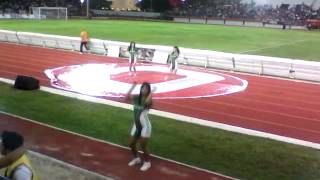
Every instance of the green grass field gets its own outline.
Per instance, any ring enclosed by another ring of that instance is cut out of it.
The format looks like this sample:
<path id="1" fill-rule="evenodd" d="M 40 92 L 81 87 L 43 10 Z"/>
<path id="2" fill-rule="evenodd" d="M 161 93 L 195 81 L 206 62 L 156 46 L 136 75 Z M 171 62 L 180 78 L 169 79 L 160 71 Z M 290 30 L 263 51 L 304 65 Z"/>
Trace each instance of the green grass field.
<path id="1" fill-rule="evenodd" d="M 153 128 L 153 136 L 150 145 L 151 153 L 227 175 L 243 179 L 268 180 L 272 179 L 291 180 L 312 180 L 320 179 L 320 151 L 312 149 L 255 137 L 247 136 L 215 129 L 193 125 L 155 116 L 151 116 Z M 160 22 L 123 21 L 105 20 L 92 20 L 44 21 L 0 20 L 0 29 L 34 32 L 74 36 L 78 36 L 80 29 L 84 28 L 88 31 L 91 37 L 111 40 L 126 41 L 134 40 L 140 43 L 165 45 L 214 50 L 230 52 L 255 54 L 320 61 L 320 32 L 299 31 L 236 27 L 231 27 L 207 25 L 196 25 Z M 45 93 L 40 91 L 20 91 L 12 89 L 9 85 L 0 83 L 0 110 L 29 118 L 41 122 L 72 131 L 126 146 L 132 115 L 131 111 L 99 104 L 95 104 Z"/>
<path id="2" fill-rule="evenodd" d="M 228 52 L 255 54 L 279 57 L 284 57 L 296 59 L 303 59 L 307 60 L 320 61 L 320 31 L 309 31 L 287 30 L 255 28 L 218 26 L 212 25 L 187 24 L 160 22 L 153 22 L 114 20 L 70 20 L 66 21 L 62 20 L 58 21 L 54 20 L 44 21 L 22 20 L 0 20 L 0 29 L 45 33 L 74 36 L 78 36 L 81 29 L 86 29 L 89 33 L 91 37 L 112 40 L 125 41 L 129 41 L 133 40 L 139 43 L 163 45 L 177 45 L 183 47 L 214 50 Z"/>
<path id="3" fill-rule="evenodd" d="M 320 179 L 320 151 L 314 149 L 283 143 L 261 138 L 253 137 L 195 125 L 155 116 L 150 117 L 153 128 L 153 136 L 150 143 L 151 153 L 174 160 L 242 179 L 267 180 L 275 179 L 288 180 L 315 180 Z M 0 83 L 0 111 L 5 111 L 68 130 L 122 145 L 127 146 L 127 139 L 132 121 L 133 113 L 129 110 L 98 104 L 83 101 L 50 94 L 40 91 L 23 91 L 17 90 L 6 84 Z"/>

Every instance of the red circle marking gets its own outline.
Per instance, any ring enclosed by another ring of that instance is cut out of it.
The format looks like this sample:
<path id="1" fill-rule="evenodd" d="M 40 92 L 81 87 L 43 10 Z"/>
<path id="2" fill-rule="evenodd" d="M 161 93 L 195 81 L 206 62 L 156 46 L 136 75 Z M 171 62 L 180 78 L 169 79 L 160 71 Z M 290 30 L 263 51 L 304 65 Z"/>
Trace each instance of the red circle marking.
<path id="1" fill-rule="evenodd" d="M 217 96 L 235 93 L 245 90 L 248 84 L 246 81 L 234 76 L 213 72 L 205 72 L 188 68 L 182 68 L 178 70 L 177 74 L 173 74 L 169 72 L 169 68 L 165 65 L 151 64 L 137 64 L 137 72 L 129 72 L 129 64 L 125 63 L 121 64 L 87 64 L 61 67 L 53 69 L 49 69 L 45 71 L 46 75 L 51 79 L 51 83 L 54 87 L 66 90 L 94 96 L 105 97 L 124 97 L 134 81 L 140 84 L 145 81 L 150 82 L 153 87 L 157 87 L 153 97 L 157 99 L 184 98 L 191 98 Z"/>

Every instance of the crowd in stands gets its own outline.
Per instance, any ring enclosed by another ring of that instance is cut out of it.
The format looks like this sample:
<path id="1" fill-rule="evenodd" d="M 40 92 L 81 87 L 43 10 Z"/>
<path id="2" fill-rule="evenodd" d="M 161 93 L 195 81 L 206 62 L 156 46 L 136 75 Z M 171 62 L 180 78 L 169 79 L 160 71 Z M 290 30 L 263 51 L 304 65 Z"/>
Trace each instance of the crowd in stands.
<path id="1" fill-rule="evenodd" d="M 1 0 L 0 3 L 0 13 L 3 14 L 7 13 L 9 14 L 13 13 L 20 14 L 27 14 L 31 13 L 31 7 L 74 7 L 76 4 L 79 5 L 79 0 L 55 0 L 51 1 L 45 0 Z"/>
<path id="2" fill-rule="evenodd" d="M 270 5 L 265 5 L 245 4 L 238 0 L 214 0 L 216 1 L 208 0 L 187 0 L 180 4 L 174 9 L 172 13 L 177 16 L 199 17 L 203 17 L 225 19 L 231 19 L 229 18 L 238 19 L 255 20 L 265 22 L 282 22 L 287 24 L 291 24 L 300 25 L 307 19 L 312 18 L 320 18 L 320 8 L 317 10 L 311 9 L 313 8 L 303 3 L 294 5 L 284 4 L 274 7 Z"/>
<path id="3" fill-rule="evenodd" d="M 294 5 L 282 4 L 275 7 L 270 5 L 259 5 L 242 3 L 241 0 L 186 0 L 182 1 L 177 1 L 176 7 L 168 15 L 180 16 L 212 18 L 227 19 L 254 20 L 269 23 L 282 23 L 296 25 L 303 25 L 306 19 L 315 18 L 320 19 L 320 8 L 316 10 L 310 6 L 303 3 Z M 68 11 L 77 11 L 79 6 L 79 0 L 55 0 L 51 1 L 45 0 L 0 0 L 0 14 L 10 13 L 23 14 L 31 14 L 31 7 L 46 7 L 44 6 L 53 7 L 68 7 Z"/>

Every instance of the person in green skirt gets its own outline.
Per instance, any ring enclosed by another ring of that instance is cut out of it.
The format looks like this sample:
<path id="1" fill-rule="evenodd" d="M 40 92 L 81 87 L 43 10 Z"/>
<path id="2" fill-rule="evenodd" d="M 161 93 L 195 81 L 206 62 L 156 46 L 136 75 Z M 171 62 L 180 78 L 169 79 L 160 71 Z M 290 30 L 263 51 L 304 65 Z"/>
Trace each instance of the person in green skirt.
<path id="1" fill-rule="evenodd" d="M 133 155 L 133 159 L 128 163 L 129 166 L 133 166 L 138 164 L 143 163 L 140 169 L 142 171 L 146 171 L 151 167 L 151 163 L 149 157 L 149 153 L 147 147 L 149 139 L 151 136 L 152 129 L 151 124 L 148 117 L 148 112 L 152 105 L 152 94 L 151 87 L 150 83 L 145 82 L 141 85 L 139 95 L 132 95 L 132 92 L 136 86 L 135 82 L 127 94 L 127 99 L 131 101 L 133 105 L 134 117 L 133 116 L 134 121 L 133 125 L 131 129 L 129 140 L 129 145 L 131 149 Z M 138 141 L 142 149 L 143 153 L 142 159 L 138 156 L 137 145 Z"/>
<path id="2" fill-rule="evenodd" d="M 136 71 L 136 64 L 137 60 L 137 56 L 136 52 L 137 54 L 136 44 L 134 41 L 130 42 L 130 46 L 128 47 L 129 57 L 130 68 L 129 69 L 131 73 L 132 69 L 133 69 L 135 73 Z"/>
<path id="3" fill-rule="evenodd" d="M 170 64 L 170 72 L 176 74 L 178 66 L 178 64 L 177 60 L 180 54 L 180 51 L 178 47 L 176 46 L 174 46 L 173 51 L 169 54 L 167 63 Z"/>

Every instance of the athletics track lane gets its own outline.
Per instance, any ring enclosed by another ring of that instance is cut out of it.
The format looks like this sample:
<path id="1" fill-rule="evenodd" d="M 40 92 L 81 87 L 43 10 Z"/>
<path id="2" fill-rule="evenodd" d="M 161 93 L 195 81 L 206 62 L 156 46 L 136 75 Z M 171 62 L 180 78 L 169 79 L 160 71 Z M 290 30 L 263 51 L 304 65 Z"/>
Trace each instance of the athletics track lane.
<path id="1" fill-rule="evenodd" d="M 293 81 L 239 74 L 229 73 L 230 74 L 246 80 L 249 82 L 248 88 L 242 92 L 224 96 L 194 99 L 156 100 L 154 104 L 155 109 L 222 123 L 255 130 L 312 142 L 320 143 L 320 85 Z M 126 60 L 114 58 L 92 55 L 81 55 L 75 52 L 70 52 L 58 50 L 16 45 L 12 44 L 0 43 L 0 77 L 14 79 L 17 74 L 21 74 L 33 76 L 40 79 L 42 85 L 49 86 L 49 81 L 43 72 L 45 69 L 69 65 L 89 63 L 120 63 L 127 62 Z M 112 100 L 122 101 L 120 99 L 112 98 Z"/>
<path id="2" fill-rule="evenodd" d="M 139 169 L 140 166 L 130 167 L 127 164 L 131 158 L 131 154 L 129 150 L 122 148 L 69 133 L 48 127 L 5 114 L 0 112 L 0 131 L 6 130 L 20 132 L 25 138 L 27 147 L 31 147 L 31 150 L 38 152 L 63 161 L 88 170 L 118 180 L 183 180 L 192 180 L 196 179 L 203 180 L 224 180 L 229 178 L 198 170 L 159 159 L 151 156 L 152 168 L 146 172 L 141 172 Z"/>

